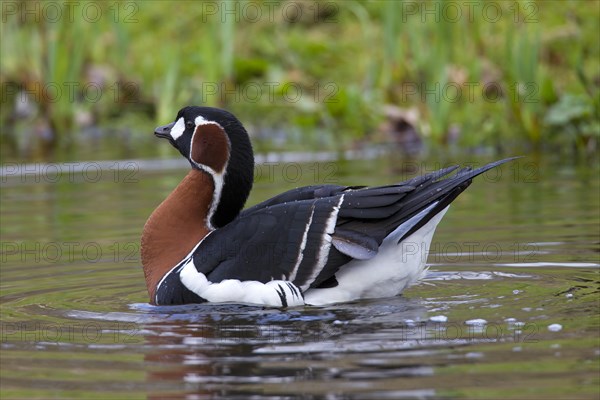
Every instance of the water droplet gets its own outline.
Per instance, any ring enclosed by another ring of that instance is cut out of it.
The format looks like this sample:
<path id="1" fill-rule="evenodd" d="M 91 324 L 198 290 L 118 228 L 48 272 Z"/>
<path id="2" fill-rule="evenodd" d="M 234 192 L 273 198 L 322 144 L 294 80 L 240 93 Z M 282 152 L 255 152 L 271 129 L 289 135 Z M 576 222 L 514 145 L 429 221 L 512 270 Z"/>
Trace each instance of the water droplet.
<path id="1" fill-rule="evenodd" d="M 433 316 L 429 318 L 430 321 L 435 322 L 445 322 L 449 319 L 445 316 L 443 315 L 439 315 L 437 316 Z"/>
<path id="2" fill-rule="evenodd" d="M 557 332 L 561 330 L 562 330 L 562 325 L 558 324 L 552 324 L 548 326 L 548 330 L 552 332 Z"/>

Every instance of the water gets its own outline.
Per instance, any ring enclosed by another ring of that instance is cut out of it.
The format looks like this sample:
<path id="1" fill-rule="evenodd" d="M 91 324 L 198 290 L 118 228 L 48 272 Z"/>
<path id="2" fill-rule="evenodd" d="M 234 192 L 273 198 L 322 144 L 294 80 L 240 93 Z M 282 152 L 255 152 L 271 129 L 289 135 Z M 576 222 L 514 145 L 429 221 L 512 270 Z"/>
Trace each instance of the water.
<path id="1" fill-rule="evenodd" d="M 38 167 L 34 173 L 2 177 L 1 206 L 1 397 L 6 398 L 189 398 L 287 399 L 296 398 L 360 399 L 443 398 L 599 398 L 599 291 L 600 217 L 598 168 L 596 163 L 568 166 L 556 161 L 524 159 L 478 179 L 456 201 L 437 230 L 429 260 L 431 267 L 426 279 L 398 297 L 330 306 L 282 310 L 239 305 L 149 306 L 139 259 L 139 236 L 145 219 L 185 174 L 185 170 L 144 168 L 124 163 L 100 171 L 93 167 L 59 175 L 47 167 Z M 384 156 L 378 160 L 297 164 L 272 163 L 257 167 L 257 182 L 249 205 L 298 185 L 315 183 L 376 184 L 409 178 L 416 169 L 425 172 L 448 164 L 400 162 Z"/>

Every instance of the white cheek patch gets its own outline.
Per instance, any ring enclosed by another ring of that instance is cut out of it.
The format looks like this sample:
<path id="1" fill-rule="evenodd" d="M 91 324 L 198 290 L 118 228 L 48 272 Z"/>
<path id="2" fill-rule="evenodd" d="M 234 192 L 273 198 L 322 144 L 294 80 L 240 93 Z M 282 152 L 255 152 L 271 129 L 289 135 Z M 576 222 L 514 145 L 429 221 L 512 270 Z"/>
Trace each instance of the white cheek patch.
<path id="1" fill-rule="evenodd" d="M 171 129 L 170 134 L 174 141 L 175 140 L 176 140 L 184 133 L 185 129 L 185 122 L 183 118 L 184 117 L 180 117 L 175 124 Z"/>

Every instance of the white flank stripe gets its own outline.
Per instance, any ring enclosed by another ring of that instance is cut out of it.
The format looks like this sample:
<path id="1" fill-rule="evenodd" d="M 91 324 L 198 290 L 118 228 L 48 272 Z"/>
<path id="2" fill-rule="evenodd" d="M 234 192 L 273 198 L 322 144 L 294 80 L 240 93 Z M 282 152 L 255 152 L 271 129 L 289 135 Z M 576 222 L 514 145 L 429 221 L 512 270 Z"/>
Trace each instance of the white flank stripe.
<path id="1" fill-rule="evenodd" d="M 209 211 L 206 218 L 206 224 L 210 230 L 214 230 L 211 220 L 219 204 L 224 183 L 225 174 L 228 166 L 229 158 L 225 164 L 222 173 L 218 173 L 208 166 L 199 163 L 193 160 L 191 152 L 192 152 L 192 147 L 190 144 L 190 150 L 189 159 L 201 170 L 207 173 L 212 177 L 214 185 L 213 197 Z M 208 121 L 200 116 L 195 119 L 196 127 L 190 143 L 193 143 L 198 126 L 212 124 L 217 126 L 224 131 L 223 127 L 215 121 Z M 227 139 L 229 139 L 226 134 Z"/>
<path id="2" fill-rule="evenodd" d="M 403 223 L 399 226 L 383 240 L 386 241 L 391 242 L 399 240 L 399 238 L 403 236 L 419 222 L 440 202 L 436 201 Z M 393 243 L 394 246 L 398 243 Z"/>
<path id="3" fill-rule="evenodd" d="M 398 239 L 419 221 L 416 216 L 407 221 L 393 232 L 384 239 L 376 256 L 368 260 L 353 260 L 341 267 L 335 275 L 338 282 L 336 287 L 331 288 L 307 290 L 304 294 L 306 304 L 315 305 L 320 305 L 345 302 L 363 298 L 379 298 L 395 296 L 422 277 L 426 267 L 426 261 L 434 231 L 449 207 L 447 207 L 436 215 L 422 227 L 398 244 Z"/>
<path id="4" fill-rule="evenodd" d="M 181 282 L 190 290 L 207 301 L 216 303 L 231 302 L 252 304 L 275 307 L 281 307 L 283 304 L 281 297 L 282 293 L 288 307 L 299 306 L 305 305 L 302 297 L 297 294 L 300 292 L 298 288 L 287 281 L 274 280 L 264 284 L 257 281 L 241 281 L 233 279 L 224 280 L 218 283 L 213 283 L 207 280 L 205 275 L 198 272 L 194 264 L 193 259 L 190 259 L 183 268 L 180 273 Z"/>
<path id="5" fill-rule="evenodd" d="M 312 273 L 305 283 L 300 287 L 303 292 L 310 286 L 324 267 L 328 259 L 332 238 L 331 236 L 334 232 L 338 214 L 344 199 L 344 194 L 342 194 L 336 206 L 334 206 L 332 212 L 327 220 L 325 230 L 323 233 L 321 244 L 317 258 L 317 263 L 313 269 Z"/>
<path id="6" fill-rule="evenodd" d="M 299 252 L 294 268 L 290 274 L 288 278 L 289 281 L 293 281 L 297 275 L 298 269 L 303 259 L 303 251 L 305 250 L 307 242 L 307 238 L 310 227 L 312 223 L 315 207 L 313 203 L 310 216 L 303 234 L 302 240 L 300 245 Z"/>

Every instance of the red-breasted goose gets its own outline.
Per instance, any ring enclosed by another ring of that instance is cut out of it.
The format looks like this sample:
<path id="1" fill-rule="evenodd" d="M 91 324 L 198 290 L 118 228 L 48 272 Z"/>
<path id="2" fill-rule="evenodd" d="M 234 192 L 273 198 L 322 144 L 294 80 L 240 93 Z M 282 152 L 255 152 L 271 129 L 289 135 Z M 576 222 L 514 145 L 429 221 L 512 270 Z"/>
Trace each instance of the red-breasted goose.
<path id="1" fill-rule="evenodd" d="M 252 147 L 245 128 L 230 112 L 214 108 L 190 106 L 180 110 L 174 122 L 156 129 L 154 135 L 167 139 L 191 163 L 191 170 L 178 186 L 156 209 L 145 224 L 142 237 L 142 262 L 151 303 L 161 305 L 209 302 L 232 302 L 281 307 L 330 304 L 358 299 L 395 296 L 425 274 L 427 252 L 435 229 L 452 201 L 470 185 L 472 178 L 511 159 L 500 160 L 477 169 L 452 167 L 392 185 L 373 187 L 318 185 L 294 189 L 242 211 L 252 186 L 254 163 Z"/>

